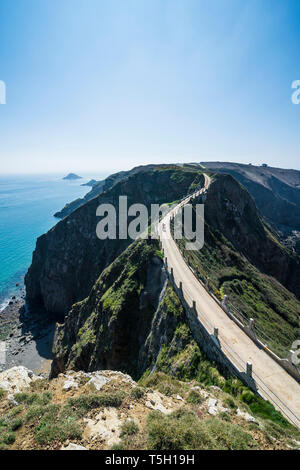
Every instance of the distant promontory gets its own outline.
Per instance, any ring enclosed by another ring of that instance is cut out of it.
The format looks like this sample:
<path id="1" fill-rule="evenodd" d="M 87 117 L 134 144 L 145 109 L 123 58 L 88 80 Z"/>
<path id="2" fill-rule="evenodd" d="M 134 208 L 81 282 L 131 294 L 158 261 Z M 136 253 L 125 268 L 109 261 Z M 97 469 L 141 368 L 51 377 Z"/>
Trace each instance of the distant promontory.
<path id="1" fill-rule="evenodd" d="M 85 186 L 92 187 L 96 184 L 98 183 L 98 181 L 94 179 L 92 179 L 86 183 L 82 184 L 81 185 L 81 186 Z"/>
<path id="2" fill-rule="evenodd" d="M 69 173 L 68 175 L 63 178 L 63 180 L 75 180 L 82 179 L 82 177 L 77 175 L 73 173 Z"/>

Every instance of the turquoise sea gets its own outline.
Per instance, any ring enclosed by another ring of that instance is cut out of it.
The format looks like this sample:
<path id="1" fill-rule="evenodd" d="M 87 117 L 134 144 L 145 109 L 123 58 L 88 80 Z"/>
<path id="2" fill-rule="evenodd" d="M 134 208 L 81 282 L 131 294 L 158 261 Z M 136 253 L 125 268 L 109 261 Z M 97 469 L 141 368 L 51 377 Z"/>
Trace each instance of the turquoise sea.
<path id="1" fill-rule="evenodd" d="M 31 175 L 22 176 L 18 175 L 0 176 L 0 310 L 6 305 L 9 297 L 13 294 L 17 294 L 23 284 L 24 276 L 30 264 L 37 237 L 46 232 L 59 221 L 52 216 L 55 212 L 61 209 L 66 203 L 83 196 L 89 191 L 90 187 L 82 187 L 81 184 L 87 182 L 90 178 L 101 179 L 108 175 L 92 175 L 76 181 L 61 180 L 63 175 Z M 20 283 L 21 287 L 16 287 L 16 283 Z"/>

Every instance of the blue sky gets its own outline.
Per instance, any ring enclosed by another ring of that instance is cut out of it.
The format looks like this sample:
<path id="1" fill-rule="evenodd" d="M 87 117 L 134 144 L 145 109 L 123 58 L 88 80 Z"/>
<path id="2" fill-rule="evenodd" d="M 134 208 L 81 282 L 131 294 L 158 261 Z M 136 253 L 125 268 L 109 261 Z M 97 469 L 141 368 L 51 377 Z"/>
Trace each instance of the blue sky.
<path id="1" fill-rule="evenodd" d="M 0 77 L 7 85 L 7 105 L 0 105 L 0 172 L 100 172 L 131 168 L 138 164 L 189 161 L 218 160 L 260 163 L 300 169 L 300 105 L 291 104 L 292 82 L 300 78 L 300 1 L 288 0 L 6 0 L 0 0 Z"/>

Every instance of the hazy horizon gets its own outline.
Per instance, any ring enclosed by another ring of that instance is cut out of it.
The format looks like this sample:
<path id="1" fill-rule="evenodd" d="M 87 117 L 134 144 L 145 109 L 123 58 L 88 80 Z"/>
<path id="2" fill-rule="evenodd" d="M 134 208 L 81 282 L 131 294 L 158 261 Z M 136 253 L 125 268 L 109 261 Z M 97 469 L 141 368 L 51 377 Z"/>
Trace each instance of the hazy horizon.
<path id="1" fill-rule="evenodd" d="M 70 173 L 74 173 L 79 176 L 81 176 L 83 180 L 93 178 L 103 179 L 113 173 L 130 170 L 139 165 L 128 167 L 121 167 L 117 169 L 113 170 L 104 170 L 100 171 L 95 169 L 81 171 L 72 169 L 64 172 L 62 171 L 58 172 L 50 171 L 41 172 L 43 171 L 33 172 L 34 171 L 26 172 L 10 172 L 4 173 L 0 172 L 0 177 L 11 176 L 50 176 L 54 177 L 59 178 L 66 176 Z M 207 162 L 211 162 L 234 163 L 248 166 L 250 164 L 254 167 L 258 167 L 262 166 L 262 163 L 256 163 L 248 162 L 248 163 L 236 161 L 222 160 L 205 160 Z M 200 163 L 204 161 L 204 160 L 198 162 L 193 161 L 187 162 L 182 161 L 180 162 L 161 162 L 155 164 L 185 164 Z M 289 167 L 268 165 L 269 168 L 277 168 L 289 170 L 293 170 L 300 171 L 300 167 L 298 168 L 293 168 Z M 151 162 L 146 163 L 140 165 L 145 166 L 151 164 Z"/>

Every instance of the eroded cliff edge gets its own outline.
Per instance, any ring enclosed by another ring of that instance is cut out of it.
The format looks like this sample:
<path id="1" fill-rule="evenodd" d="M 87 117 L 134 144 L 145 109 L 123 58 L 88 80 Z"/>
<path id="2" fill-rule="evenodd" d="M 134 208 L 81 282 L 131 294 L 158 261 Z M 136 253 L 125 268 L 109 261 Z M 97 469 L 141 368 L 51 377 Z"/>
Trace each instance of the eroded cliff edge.
<path id="1" fill-rule="evenodd" d="M 107 268 L 103 272 L 93 287 L 87 299 L 76 304 L 66 316 L 65 323 L 57 328 L 54 346 L 55 357 L 52 369 L 53 376 L 67 369 L 93 371 L 100 369 L 108 369 L 125 371 L 135 377 L 139 377 L 147 370 L 154 370 L 165 347 L 170 357 L 180 354 L 184 358 L 186 347 L 193 341 L 182 305 L 168 280 L 158 242 L 154 240 L 140 240 L 135 242 Z"/>

